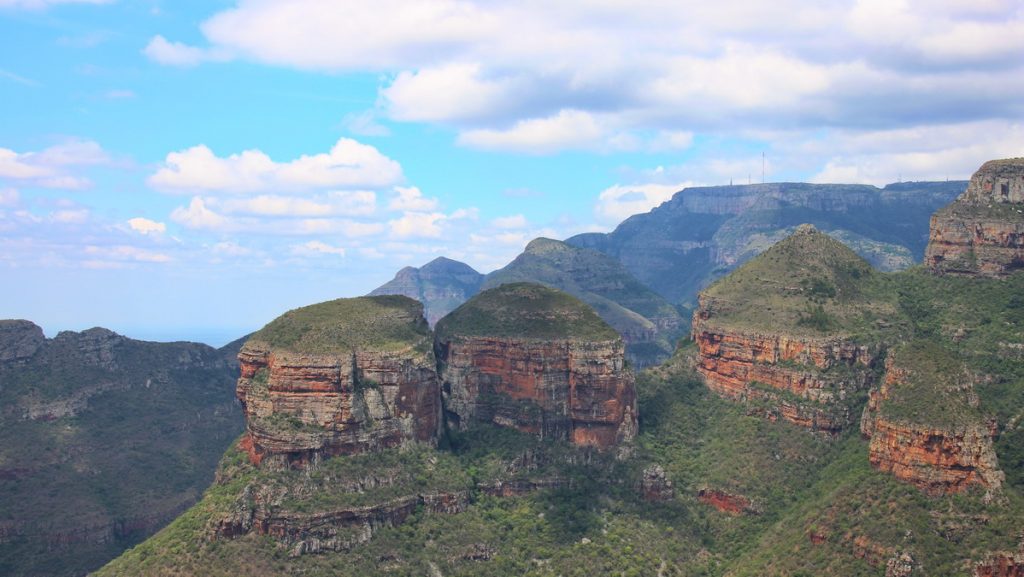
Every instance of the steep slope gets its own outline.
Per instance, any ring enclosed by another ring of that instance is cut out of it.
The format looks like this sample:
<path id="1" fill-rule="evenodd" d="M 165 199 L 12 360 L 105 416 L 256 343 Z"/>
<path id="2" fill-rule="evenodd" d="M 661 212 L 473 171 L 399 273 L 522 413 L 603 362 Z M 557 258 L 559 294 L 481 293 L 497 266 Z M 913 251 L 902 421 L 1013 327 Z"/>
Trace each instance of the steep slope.
<path id="1" fill-rule="evenodd" d="M 587 303 L 624 338 L 630 359 L 639 367 L 656 364 L 670 355 L 676 338 L 685 322 L 674 307 L 635 278 L 617 261 L 598 251 L 583 249 L 553 239 L 539 238 L 529 243 L 522 254 L 505 267 L 487 275 L 482 288 L 487 289 L 514 282 L 535 282 L 568 292 Z"/>
<path id="2" fill-rule="evenodd" d="M 634 438 L 637 420 L 633 376 L 625 367 L 622 340 L 593 310 L 569 294 L 533 283 L 509 283 L 482 292 L 438 322 L 435 348 L 442 368 L 445 411 L 451 427 L 465 430 L 480 422 L 492 423 L 547 438 L 570 440 L 573 444 L 608 449 Z"/>
<path id="3" fill-rule="evenodd" d="M 242 428 L 241 413 L 231 394 L 237 371 L 215 349 L 196 343 L 157 343 L 132 340 L 98 327 L 80 333 L 66 332 L 47 340 L 39 327 L 27 321 L 0 321 L 0 524 L 0 573 L 7 575 L 79 575 L 96 568 L 163 526 L 195 502 L 212 479 L 218 457 Z"/>
<path id="4" fill-rule="evenodd" d="M 698 368 L 710 389 L 727 398 L 745 402 L 756 412 L 834 434 L 854 423 L 859 402 L 875 377 L 881 350 L 880 327 L 895 315 L 895 304 L 878 290 L 880 281 L 869 264 L 841 243 L 805 224 L 793 234 L 702 292 L 692 331 L 699 348 Z"/>
<path id="5" fill-rule="evenodd" d="M 422 315 L 423 305 L 405 296 L 378 296 L 334 300 L 289 311 L 252 335 L 240 351 L 241 373 L 236 392 L 246 414 L 247 432 L 244 442 L 254 464 L 269 459 L 279 465 L 303 467 L 317 464 L 324 457 L 365 452 L 417 442 L 436 443 L 440 411 L 437 373 L 430 331 Z"/>
<path id="6" fill-rule="evenodd" d="M 964 190 L 965 181 L 917 182 L 891 184 L 882 189 L 866 185 L 783 183 L 689 188 L 676 193 L 673 198 L 648 213 L 632 216 L 608 234 L 592 233 L 578 235 L 566 240 L 568 244 L 596 249 L 617 259 L 639 280 L 673 303 L 691 303 L 699 290 L 791 233 L 800 223 L 809 223 L 847 243 L 873 265 L 883 270 L 901 269 L 922 258 L 928 236 L 928 220 L 932 213 Z"/>
<path id="7" fill-rule="evenodd" d="M 443 257 L 438 257 L 419 268 L 405 267 L 395 274 L 395 278 L 370 292 L 368 296 L 403 295 L 423 303 L 425 316 L 430 326 L 434 326 L 438 320 L 453 310 L 478 292 L 484 279 L 483 275 L 464 263 Z"/>
<path id="8" fill-rule="evenodd" d="M 1004 276 L 1024 267 L 1024 158 L 988 161 L 973 176 L 966 191 L 952 203 L 932 216 L 930 237 L 925 258 L 926 264 L 936 272 L 958 274 L 975 274 L 987 276 Z"/>

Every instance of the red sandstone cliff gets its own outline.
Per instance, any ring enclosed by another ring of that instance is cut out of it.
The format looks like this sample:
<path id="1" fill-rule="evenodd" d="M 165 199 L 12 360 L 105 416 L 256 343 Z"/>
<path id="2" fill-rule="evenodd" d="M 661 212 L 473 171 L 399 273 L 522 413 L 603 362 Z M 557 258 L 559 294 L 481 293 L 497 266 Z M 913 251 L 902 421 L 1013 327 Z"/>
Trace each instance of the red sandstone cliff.
<path id="1" fill-rule="evenodd" d="M 986 276 L 1002 276 L 1024 267 L 1024 158 L 988 161 L 974 174 L 966 191 L 951 204 L 933 215 L 930 226 L 930 236 L 925 258 L 926 265 L 938 272 L 958 274 L 976 274 Z"/>
<path id="2" fill-rule="evenodd" d="M 578 445 L 607 448 L 631 439 L 636 435 L 637 421 L 634 381 L 632 374 L 624 368 L 624 349 L 621 340 L 591 342 L 568 340 L 539 340 L 491 337 L 464 337 L 440 343 L 438 349 L 443 364 L 445 405 L 451 422 L 457 428 L 466 429 L 474 422 L 490 422 L 548 438 L 566 439 Z"/>
<path id="3" fill-rule="evenodd" d="M 839 338 L 815 338 L 733 330 L 717 326 L 707 320 L 712 317 L 702 301 L 702 307 L 694 315 L 693 337 L 698 346 L 697 370 L 702 374 L 708 387 L 722 397 L 742 401 L 762 401 L 769 407 L 767 417 L 781 419 L 815 430 L 836 433 L 852 423 L 851 404 L 857 392 L 870 386 L 870 367 L 877 359 L 877 350 Z"/>
<path id="4" fill-rule="evenodd" d="M 862 433 L 870 438 L 869 461 L 876 469 L 890 473 L 902 481 L 908 482 L 931 494 L 937 495 L 961 492 L 973 484 L 993 489 L 1000 488 L 1004 475 L 999 469 L 992 441 L 995 434 L 994 423 L 984 423 L 976 419 L 953 423 L 929 424 L 925 418 L 915 420 L 888 416 L 885 404 L 894 402 L 893 397 L 899 387 L 908 386 L 908 381 L 913 378 L 913 371 L 899 365 L 899 361 L 890 356 L 886 363 L 886 375 L 880 387 L 871 392 L 861 422 Z"/>

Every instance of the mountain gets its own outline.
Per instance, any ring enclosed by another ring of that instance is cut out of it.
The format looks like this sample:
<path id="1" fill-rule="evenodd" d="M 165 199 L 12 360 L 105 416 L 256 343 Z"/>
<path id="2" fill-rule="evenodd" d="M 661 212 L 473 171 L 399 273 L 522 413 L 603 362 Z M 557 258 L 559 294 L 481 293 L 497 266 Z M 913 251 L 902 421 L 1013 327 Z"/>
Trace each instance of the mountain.
<path id="1" fill-rule="evenodd" d="M 255 458 L 244 441 L 226 451 L 216 480 L 200 502 L 166 528 L 103 568 L 98 575 L 461 575 L 470 576 L 707 575 L 736 577 L 821 575 L 1014 577 L 1024 574 L 1024 426 L 1024 271 L 919 267 L 885 274 L 827 234 L 807 224 L 705 289 L 694 312 L 693 341 L 681 343 L 670 359 L 635 376 L 637 429 L 608 448 L 565 433 L 579 413 L 589 426 L 629 404 L 621 358 L 600 342 L 614 335 L 583 305 L 563 293 L 531 285 L 508 284 L 486 291 L 438 323 L 433 350 L 445 420 L 434 441 L 287 462 Z M 309 432 L 305 393 L 283 396 L 269 407 L 297 418 L 281 421 L 296 439 Z M 335 370 L 315 372 L 287 363 L 308 383 L 334 379 Z M 334 385 L 340 406 L 369 387 Z M 286 387 L 297 377 L 267 380 L 269 389 Z M 344 415 L 324 421 L 333 426 L 353 421 Z M 238 390 L 247 398 L 249 388 L 244 372 Z M 285 334 L 303 335 L 307 320 Z M 382 420 L 398 413 L 372 410 Z M 423 368 L 406 360 L 410 375 Z"/>
<path id="2" fill-rule="evenodd" d="M 633 363 L 641 367 L 657 363 L 669 356 L 685 322 L 673 306 L 638 280 L 616 260 L 598 251 L 580 248 L 553 239 L 539 238 L 530 242 L 522 253 L 507 266 L 487 275 L 482 287 L 486 289 L 513 282 L 531 282 L 540 283 L 570 293 L 588 304 L 625 339 L 628 356 Z"/>
<path id="3" fill-rule="evenodd" d="M 895 183 L 881 189 L 867 185 L 784 183 L 687 188 L 675 194 L 673 198 L 647 213 L 631 216 L 610 233 L 586 233 L 567 239 L 567 243 L 600 251 L 617 259 L 639 280 L 673 303 L 690 303 L 700 289 L 791 233 L 800 223 L 809 223 L 845 243 L 881 270 L 899 270 L 921 261 L 928 238 L 928 220 L 930 215 L 963 191 L 966 181 Z"/>
<path id="4" fill-rule="evenodd" d="M 67 331 L 47 340 L 39 327 L 28 321 L 0 320 L 0 523 L 0 573 L 7 575 L 80 575 L 99 567 L 131 545 L 140 542 L 193 504 L 212 480 L 218 458 L 242 427 L 241 413 L 231 394 L 237 373 L 237 362 L 224 358 L 229 352 L 194 343 L 156 343 L 133 340 L 99 327 L 78 333 Z"/>
<path id="5" fill-rule="evenodd" d="M 426 318 L 430 326 L 434 326 L 438 320 L 477 293 L 480 289 L 484 276 L 468 265 L 445 257 L 438 257 L 419 268 L 405 267 L 395 274 L 395 278 L 370 292 L 368 296 L 393 295 L 403 295 L 419 301 L 424 304 Z"/>

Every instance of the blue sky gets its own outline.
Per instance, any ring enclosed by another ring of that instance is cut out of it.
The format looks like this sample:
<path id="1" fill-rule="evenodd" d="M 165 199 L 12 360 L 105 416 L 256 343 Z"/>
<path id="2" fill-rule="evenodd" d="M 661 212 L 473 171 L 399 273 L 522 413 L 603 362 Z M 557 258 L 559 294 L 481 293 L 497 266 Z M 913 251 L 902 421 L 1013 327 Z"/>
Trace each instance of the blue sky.
<path id="1" fill-rule="evenodd" d="M 986 159 L 1024 155 L 1024 7 L 1019 0 L 654 1 L 544 2 L 255 0 L 188 2 L 108 0 L 0 0 L 0 290 L 0 317 L 33 319 L 51 333 L 100 325 L 140 338 L 222 341 L 255 329 L 289 308 L 370 291 L 406 265 L 418 266 L 443 253 L 487 272 L 508 262 L 535 236 L 567 237 L 583 231 L 609 230 L 628 215 L 649 210 L 685 186 L 759 180 L 764 152 L 767 180 L 884 183 L 900 180 L 964 179 Z"/>

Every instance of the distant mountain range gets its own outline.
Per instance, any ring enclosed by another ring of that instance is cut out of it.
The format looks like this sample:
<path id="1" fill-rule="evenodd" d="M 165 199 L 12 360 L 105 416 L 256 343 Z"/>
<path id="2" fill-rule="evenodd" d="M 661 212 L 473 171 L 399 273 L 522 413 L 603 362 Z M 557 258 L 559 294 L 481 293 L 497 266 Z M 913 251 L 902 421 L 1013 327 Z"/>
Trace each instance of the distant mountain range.
<path id="1" fill-rule="evenodd" d="M 369 296 L 394 295 L 404 295 L 424 303 L 426 320 L 432 326 L 441 318 L 480 291 L 484 276 L 465 263 L 443 257 L 439 257 L 418 268 L 409 266 L 402 269 L 396 274 L 394 279 L 369 293 Z"/>

